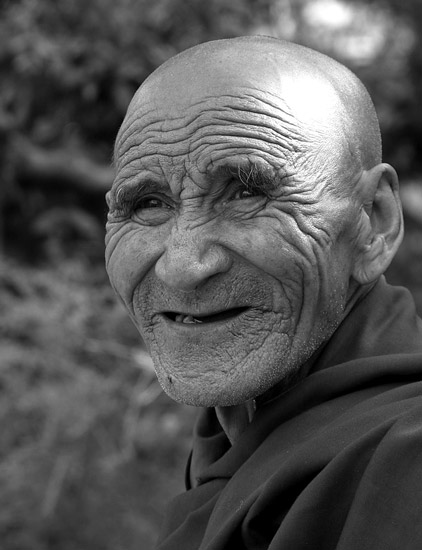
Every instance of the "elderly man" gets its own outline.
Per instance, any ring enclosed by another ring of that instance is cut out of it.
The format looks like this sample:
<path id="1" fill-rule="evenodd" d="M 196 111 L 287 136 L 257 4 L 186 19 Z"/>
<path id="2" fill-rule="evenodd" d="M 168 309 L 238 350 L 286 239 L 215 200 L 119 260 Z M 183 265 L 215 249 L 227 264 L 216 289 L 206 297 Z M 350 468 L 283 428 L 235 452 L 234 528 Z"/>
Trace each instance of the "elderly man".
<path id="1" fill-rule="evenodd" d="M 162 550 L 268 549 L 273 550 L 337 549 L 342 550 L 422 549 L 422 328 L 408 291 L 388 286 L 383 276 L 402 239 L 402 218 L 396 173 L 390 165 L 382 163 L 379 129 L 373 105 L 361 82 L 341 64 L 307 48 L 266 37 L 248 37 L 205 43 L 170 59 L 147 79 L 133 98 L 115 144 L 116 180 L 108 195 L 109 213 L 106 259 L 111 282 L 149 347 L 161 386 L 175 400 L 201 407 L 186 477 L 187 492 L 176 498 L 169 510 L 158 547 Z"/>

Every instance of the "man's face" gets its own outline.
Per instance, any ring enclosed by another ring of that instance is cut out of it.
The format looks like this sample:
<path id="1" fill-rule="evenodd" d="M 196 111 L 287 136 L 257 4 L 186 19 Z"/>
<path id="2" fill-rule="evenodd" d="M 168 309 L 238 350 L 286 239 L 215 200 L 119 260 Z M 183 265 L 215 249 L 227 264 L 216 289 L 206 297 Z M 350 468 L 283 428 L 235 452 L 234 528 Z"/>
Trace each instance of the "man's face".
<path id="1" fill-rule="evenodd" d="M 327 187 L 330 159 L 321 157 L 319 134 L 295 118 L 287 103 L 253 88 L 223 91 L 204 85 L 187 97 L 177 90 L 162 86 L 154 93 L 147 89 L 129 113 L 117 142 L 117 177 L 109 198 L 110 209 L 106 246 L 107 267 L 112 284 L 126 306 L 150 350 L 160 382 L 167 393 L 178 401 L 201 406 L 231 405 L 240 403 L 261 394 L 278 382 L 300 375 L 303 364 L 332 333 L 343 317 L 348 295 L 353 252 L 350 236 L 354 213 L 347 199 L 338 199 Z"/>

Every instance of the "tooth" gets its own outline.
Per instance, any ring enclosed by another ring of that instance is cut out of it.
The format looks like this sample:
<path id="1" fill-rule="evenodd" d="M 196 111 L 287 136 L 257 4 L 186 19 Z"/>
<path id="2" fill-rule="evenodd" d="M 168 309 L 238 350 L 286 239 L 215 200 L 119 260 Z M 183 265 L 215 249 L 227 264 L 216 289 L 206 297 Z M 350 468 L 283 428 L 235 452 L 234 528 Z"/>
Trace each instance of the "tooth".
<path id="1" fill-rule="evenodd" d="M 179 314 L 178 313 L 175 317 L 175 322 L 187 324 L 193 324 L 202 323 L 202 321 L 196 318 L 191 315 Z"/>
<path id="2" fill-rule="evenodd" d="M 186 315 L 183 320 L 183 323 L 188 324 L 194 324 L 196 322 L 195 318 L 191 315 Z"/>

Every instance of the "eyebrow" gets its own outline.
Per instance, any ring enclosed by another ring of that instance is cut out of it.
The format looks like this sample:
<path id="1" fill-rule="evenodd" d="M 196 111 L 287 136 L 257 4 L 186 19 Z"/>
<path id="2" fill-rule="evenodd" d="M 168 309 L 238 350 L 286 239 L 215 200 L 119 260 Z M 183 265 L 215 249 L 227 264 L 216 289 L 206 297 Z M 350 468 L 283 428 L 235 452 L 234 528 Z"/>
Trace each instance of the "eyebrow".
<path id="1" fill-rule="evenodd" d="M 235 163 L 227 162 L 218 165 L 211 173 L 212 178 L 215 179 L 223 177 L 228 179 L 235 178 L 248 190 L 257 190 L 267 195 L 269 195 L 279 187 L 280 180 L 271 169 L 262 166 L 262 164 L 250 161 L 240 162 Z"/>

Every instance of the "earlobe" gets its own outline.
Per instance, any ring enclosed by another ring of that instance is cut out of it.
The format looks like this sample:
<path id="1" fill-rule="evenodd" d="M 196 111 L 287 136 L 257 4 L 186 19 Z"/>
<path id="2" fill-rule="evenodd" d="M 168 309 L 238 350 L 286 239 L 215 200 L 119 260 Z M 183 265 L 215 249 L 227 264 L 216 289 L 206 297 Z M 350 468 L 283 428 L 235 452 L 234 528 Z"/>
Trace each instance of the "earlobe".
<path id="1" fill-rule="evenodd" d="M 370 170 L 364 172 L 358 184 L 357 193 L 362 206 L 359 223 L 359 233 L 357 237 L 357 254 L 353 274 L 353 278 L 361 284 L 369 284 L 375 281 L 385 272 L 401 243 L 403 235 L 403 221 L 402 210 L 398 188 L 398 178 L 396 172 L 390 165 L 384 163 L 376 166 Z"/>

